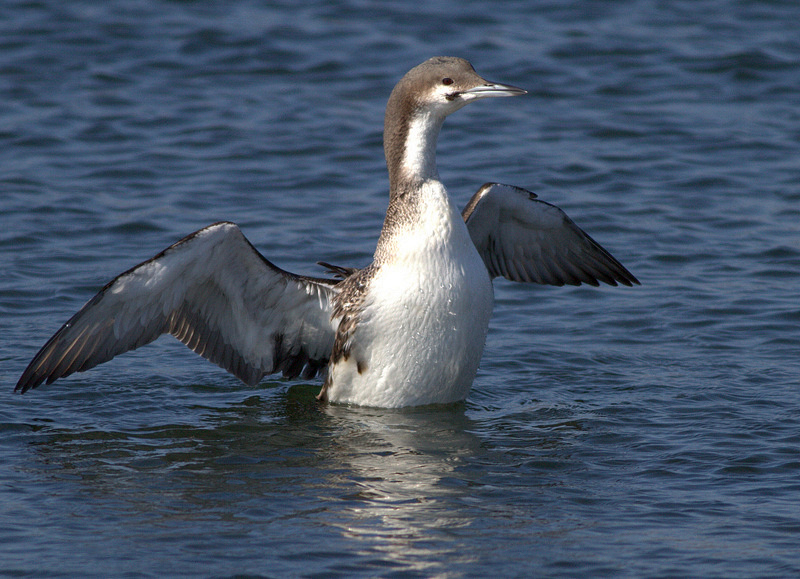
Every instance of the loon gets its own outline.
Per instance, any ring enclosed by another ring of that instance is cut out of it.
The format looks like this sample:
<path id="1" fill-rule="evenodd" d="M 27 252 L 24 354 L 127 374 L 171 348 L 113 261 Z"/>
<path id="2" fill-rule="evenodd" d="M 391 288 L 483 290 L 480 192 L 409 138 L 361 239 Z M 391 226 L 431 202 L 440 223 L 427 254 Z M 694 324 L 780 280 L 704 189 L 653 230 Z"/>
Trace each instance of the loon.
<path id="1" fill-rule="evenodd" d="M 252 387 L 266 375 L 280 372 L 288 378 L 324 376 L 320 401 L 387 408 L 463 401 L 469 394 L 483 351 L 493 304 L 493 278 L 501 276 L 513 281 L 557 285 L 639 284 L 637 279 L 563 212 L 525 189 L 497 183 L 484 184 L 460 213 L 439 179 L 435 158 L 437 138 L 446 117 L 471 102 L 486 98 L 524 95 L 526 90 L 482 79 L 467 60 L 453 57 L 434 57 L 411 69 L 394 87 L 387 104 L 384 128 L 384 149 L 390 182 L 389 203 L 372 262 L 361 269 L 318 264 L 328 268 L 329 278 L 298 275 L 282 270 L 262 256 L 232 222 L 219 222 L 194 232 L 150 259 L 117 276 L 56 332 L 31 361 L 15 388 L 18 393 L 91 368 L 168 333 Z"/>

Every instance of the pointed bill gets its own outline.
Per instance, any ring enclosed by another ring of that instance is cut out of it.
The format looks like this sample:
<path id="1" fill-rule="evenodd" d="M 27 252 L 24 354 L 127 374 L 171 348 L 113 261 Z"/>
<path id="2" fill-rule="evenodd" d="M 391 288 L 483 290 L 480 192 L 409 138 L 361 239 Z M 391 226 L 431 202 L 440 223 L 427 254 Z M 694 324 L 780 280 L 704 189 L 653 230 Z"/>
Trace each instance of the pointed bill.
<path id="1" fill-rule="evenodd" d="M 486 83 L 461 92 L 461 96 L 473 99 L 492 97 L 503 97 L 518 96 L 527 94 L 526 90 L 510 85 L 486 82 Z"/>

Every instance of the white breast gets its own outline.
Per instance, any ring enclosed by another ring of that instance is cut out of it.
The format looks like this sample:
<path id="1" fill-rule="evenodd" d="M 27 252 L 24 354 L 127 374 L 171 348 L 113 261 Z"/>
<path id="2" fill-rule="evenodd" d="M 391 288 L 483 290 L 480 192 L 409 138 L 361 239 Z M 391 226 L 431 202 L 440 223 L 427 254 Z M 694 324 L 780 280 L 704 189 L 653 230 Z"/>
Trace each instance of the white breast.
<path id="1" fill-rule="evenodd" d="M 442 184 L 434 179 L 424 186 L 424 205 L 421 219 L 398 233 L 394 238 L 392 258 L 380 266 L 371 282 L 361 317 L 353 337 L 353 347 L 348 360 L 341 360 L 331 368 L 328 394 L 330 401 L 387 407 L 454 402 L 466 398 L 477 370 L 483 349 L 493 302 L 492 285 L 487 271 L 470 238 L 460 214 L 452 205 Z"/>

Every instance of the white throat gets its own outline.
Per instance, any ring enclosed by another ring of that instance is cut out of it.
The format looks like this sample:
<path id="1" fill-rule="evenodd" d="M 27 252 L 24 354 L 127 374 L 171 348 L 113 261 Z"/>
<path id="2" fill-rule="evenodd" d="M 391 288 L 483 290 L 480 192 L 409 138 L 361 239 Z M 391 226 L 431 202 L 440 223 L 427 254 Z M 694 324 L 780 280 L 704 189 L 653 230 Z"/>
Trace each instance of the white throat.
<path id="1" fill-rule="evenodd" d="M 408 130 L 404 143 L 404 149 L 402 159 L 403 175 L 410 180 L 418 181 L 439 180 L 436 164 L 436 146 L 439 133 L 444 119 L 430 113 L 415 115 L 409 123 Z"/>

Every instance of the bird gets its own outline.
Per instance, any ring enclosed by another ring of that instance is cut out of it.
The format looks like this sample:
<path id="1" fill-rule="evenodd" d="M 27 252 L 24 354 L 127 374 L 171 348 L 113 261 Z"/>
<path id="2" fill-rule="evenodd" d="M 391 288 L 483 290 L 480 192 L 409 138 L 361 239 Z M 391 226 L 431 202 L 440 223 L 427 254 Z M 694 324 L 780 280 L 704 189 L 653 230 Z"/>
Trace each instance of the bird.
<path id="1" fill-rule="evenodd" d="M 389 178 L 389 203 L 371 264 L 359 269 L 321 263 L 330 277 L 304 276 L 285 271 L 260 254 L 234 222 L 218 222 L 197 231 L 111 280 L 55 333 L 36 354 L 19 379 L 15 391 L 22 393 L 76 372 L 82 372 L 168 333 L 252 387 L 265 376 L 281 372 L 286 378 L 322 379 L 320 402 L 389 408 L 458 402 L 467 399 L 482 356 L 493 306 L 493 278 L 503 277 L 513 281 L 554 285 L 639 285 L 638 279 L 558 208 L 524 188 L 491 182 L 479 187 L 462 212 L 457 209 L 439 178 L 436 162 L 437 140 L 445 118 L 468 104 L 485 98 L 521 96 L 528 92 L 518 87 L 484 80 L 467 60 L 456 57 L 433 57 L 409 70 L 398 82 L 389 96 L 384 121 L 384 150 Z"/>

